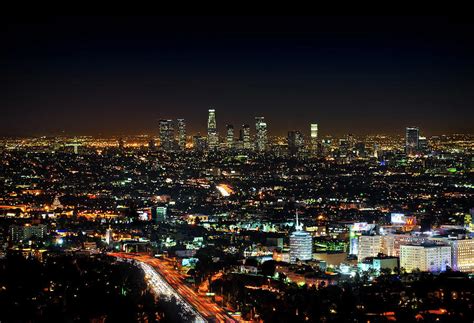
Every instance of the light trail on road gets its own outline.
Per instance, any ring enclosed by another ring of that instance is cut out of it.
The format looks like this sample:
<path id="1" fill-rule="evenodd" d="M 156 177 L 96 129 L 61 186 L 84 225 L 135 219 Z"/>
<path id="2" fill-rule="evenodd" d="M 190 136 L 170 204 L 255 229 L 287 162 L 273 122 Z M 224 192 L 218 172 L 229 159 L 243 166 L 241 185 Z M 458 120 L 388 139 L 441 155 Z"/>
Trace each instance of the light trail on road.
<path id="1" fill-rule="evenodd" d="M 177 271 L 166 261 L 155 258 L 148 255 L 124 253 L 110 253 L 108 254 L 122 260 L 135 260 L 137 265 L 141 267 L 145 273 L 150 286 L 157 295 L 162 295 L 169 298 L 175 297 L 178 302 L 183 305 L 184 310 L 190 315 L 195 317 L 195 322 L 237 322 L 239 321 L 229 316 L 225 310 L 205 297 L 195 291 L 184 282 L 185 276 Z"/>

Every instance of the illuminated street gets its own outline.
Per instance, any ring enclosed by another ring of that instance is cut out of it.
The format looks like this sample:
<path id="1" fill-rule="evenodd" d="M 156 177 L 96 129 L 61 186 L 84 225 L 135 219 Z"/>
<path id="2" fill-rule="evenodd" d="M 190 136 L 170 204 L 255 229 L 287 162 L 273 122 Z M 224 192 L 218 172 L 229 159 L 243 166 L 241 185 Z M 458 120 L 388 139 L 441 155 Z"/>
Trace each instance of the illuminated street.
<path id="1" fill-rule="evenodd" d="M 189 309 L 190 315 L 197 315 L 195 322 L 237 322 L 238 320 L 231 318 L 221 307 L 214 303 L 204 296 L 200 295 L 184 283 L 185 276 L 174 269 L 168 261 L 155 258 L 148 255 L 127 253 L 109 253 L 109 255 L 122 259 L 131 259 L 137 261 L 147 276 L 150 285 L 157 294 L 169 297 L 174 296 L 184 304 L 186 309 L 189 304 L 193 307 Z"/>

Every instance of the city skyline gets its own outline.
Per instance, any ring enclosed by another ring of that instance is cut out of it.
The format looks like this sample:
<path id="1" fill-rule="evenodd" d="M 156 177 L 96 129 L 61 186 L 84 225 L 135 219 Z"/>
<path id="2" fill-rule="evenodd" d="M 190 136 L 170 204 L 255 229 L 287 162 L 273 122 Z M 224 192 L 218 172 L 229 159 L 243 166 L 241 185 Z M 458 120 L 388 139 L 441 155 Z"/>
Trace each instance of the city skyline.
<path id="1" fill-rule="evenodd" d="M 41 18 L 9 17 L 3 20 L 1 33 L 6 49 L 0 55 L 4 68 L 0 104 L 2 113 L 0 135 L 98 135 L 157 134 L 156 121 L 165 118 L 183 118 L 187 120 L 187 134 L 206 133 L 206 111 L 211 106 L 218 111 L 217 124 L 253 124 L 255 116 L 263 116 L 268 124 L 268 134 L 285 136 L 288 130 L 305 130 L 308 120 L 319 123 L 321 134 L 343 135 L 348 132 L 360 135 L 382 133 L 391 135 L 402 133 L 405 127 L 416 124 L 428 135 L 473 132 L 473 124 L 465 121 L 474 118 L 472 89 L 474 50 L 471 40 L 474 28 L 473 22 L 454 17 L 249 17 L 129 17 L 125 18 L 97 17 L 47 17 Z"/>
<path id="2" fill-rule="evenodd" d="M 457 16 L 410 16 L 252 17 L 50 16 L 1 17 L 0 86 L 0 309 L 0 322 L 349 322 L 395 321 L 474 322 L 474 122 L 474 19 Z"/>

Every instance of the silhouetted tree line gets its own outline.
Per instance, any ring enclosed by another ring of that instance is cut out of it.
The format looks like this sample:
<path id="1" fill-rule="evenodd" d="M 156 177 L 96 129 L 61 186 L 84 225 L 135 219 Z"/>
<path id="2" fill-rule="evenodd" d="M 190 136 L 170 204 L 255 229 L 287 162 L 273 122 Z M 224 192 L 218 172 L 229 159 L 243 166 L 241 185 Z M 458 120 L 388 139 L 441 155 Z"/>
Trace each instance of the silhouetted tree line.
<path id="1" fill-rule="evenodd" d="M 45 262 L 41 263 L 35 259 L 26 259 L 19 255 L 10 254 L 4 259 L 0 260 L 0 315 L 0 322 L 70 322 L 74 321 L 125 322 L 145 321 L 152 322 L 175 322 L 184 321 L 180 315 L 182 311 L 179 305 L 173 300 L 158 299 L 147 289 L 143 272 L 138 268 L 126 263 L 116 262 L 110 257 L 105 256 L 85 257 L 60 256 L 48 258 Z"/>

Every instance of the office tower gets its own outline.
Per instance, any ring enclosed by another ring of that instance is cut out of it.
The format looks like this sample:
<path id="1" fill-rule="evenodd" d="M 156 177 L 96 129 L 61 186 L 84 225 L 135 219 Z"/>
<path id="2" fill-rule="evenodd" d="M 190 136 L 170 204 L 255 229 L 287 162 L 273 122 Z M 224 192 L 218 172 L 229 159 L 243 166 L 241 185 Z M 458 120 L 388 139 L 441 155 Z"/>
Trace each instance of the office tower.
<path id="1" fill-rule="evenodd" d="M 186 148 L 186 124 L 184 119 L 177 119 L 178 135 L 178 146 L 180 150 L 185 150 Z"/>
<path id="2" fill-rule="evenodd" d="M 151 151 L 155 151 L 156 149 L 155 140 L 152 138 L 151 138 L 148 143 L 148 149 Z"/>
<path id="3" fill-rule="evenodd" d="M 347 142 L 349 151 L 352 151 L 354 149 L 356 142 L 356 140 L 353 134 L 348 134 L 347 137 Z"/>
<path id="4" fill-rule="evenodd" d="M 365 143 L 363 142 L 357 142 L 354 147 L 356 155 L 359 157 L 365 157 L 366 155 Z"/>
<path id="5" fill-rule="evenodd" d="M 205 150 L 206 150 L 206 139 L 199 134 L 194 136 L 193 137 L 193 149 L 197 152 L 202 152 Z"/>
<path id="6" fill-rule="evenodd" d="M 375 257 L 382 252 L 382 236 L 378 235 L 360 235 L 358 241 L 358 252 L 357 256 L 359 262 L 362 262 L 365 258 L 370 257 Z"/>
<path id="7" fill-rule="evenodd" d="M 164 222 L 166 220 L 167 216 L 167 207 L 165 206 L 155 206 L 151 208 L 152 220 L 156 223 Z"/>
<path id="8" fill-rule="evenodd" d="M 23 226 L 15 225 L 10 226 L 10 234 L 12 241 L 16 242 L 19 241 L 24 241 L 29 240 L 33 238 L 37 238 L 41 239 L 45 238 L 47 233 L 47 229 L 46 225 L 42 224 L 34 225 L 27 224 Z"/>
<path id="9" fill-rule="evenodd" d="M 208 135 L 207 139 L 208 143 L 208 148 L 209 150 L 213 150 L 217 149 L 219 143 L 217 129 L 215 114 L 215 109 L 209 109 L 208 120 L 208 126 L 207 131 L 208 129 Z"/>
<path id="10" fill-rule="evenodd" d="M 426 137 L 424 137 L 420 136 L 418 140 L 418 148 L 419 152 L 420 152 L 424 153 L 428 151 L 428 142 Z"/>
<path id="11" fill-rule="evenodd" d="M 252 148 L 250 138 L 250 127 L 248 124 L 244 124 L 243 126 L 242 124 L 242 128 L 240 132 L 240 140 L 242 141 L 244 150 L 249 150 Z"/>
<path id="12" fill-rule="evenodd" d="M 287 139 L 288 145 L 289 154 L 293 156 L 299 155 L 304 145 L 304 140 L 302 134 L 298 131 L 290 131 L 289 130 Z"/>
<path id="13" fill-rule="evenodd" d="M 400 245 L 418 244 L 417 245 L 427 242 L 427 237 L 422 235 L 402 234 L 388 234 L 382 236 L 382 253 L 386 255 L 391 256 L 399 257 L 400 253 Z"/>
<path id="14" fill-rule="evenodd" d="M 348 138 L 343 138 L 339 139 L 339 151 L 340 157 L 345 157 L 348 155 L 349 151 L 349 143 L 347 139 Z"/>
<path id="15" fill-rule="evenodd" d="M 266 151 L 267 145 L 267 125 L 264 119 L 264 117 L 257 117 L 255 118 L 256 122 L 256 150 L 261 153 Z"/>
<path id="16" fill-rule="evenodd" d="M 310 124 L 310 151 L 312 156 L 316 155 L 318 147 L 318 124 Z"/>
<path id="17" fill-rule="evenodd" d="M 234 147 L 234 127 L 231 125 L 227 125 L 226 128 L 227 129 L 226 134 L 226 148 L 229 149 L 233 149 Z"/>
<path id="18" fill-rule="evenodd" d="M 451 267 L 451 247 L 447 246 L 430 244 L 425 244 L 421 245 L 400 245 L 400 267 L 405 269 L 408 273 L 418 268 L 421 271 L 437 272 L 446 271 L 447 267 Z"/>
<path id="19" fill-rule="evenodd" d="M 417 127 L 407 127 L 406 130 L 406 140 L 405 151 L 407 155 L 414 155 L 418 152 L 419 146 L 419 128 Z"/>
<path id="20" fill-rule="evenodd" d="M 172 120 L 162 119 L 159 122 L 159 129 L 160 147 L 162 150 L 169 151 L 173 150 L 174 146 L 174 129 Z"/>
<path id="21" fill-rule="evenodd" d="M 295 263 L 299 260 L 300 261 L 312 260 L 312 239 L 311 235 L 307 232 L 303 230 L 303 225 L 299 223 L 298 218 L 298 214 L 296 214 L 296 221 L 295 230 L 290 236 L 290 263 Z"/>
<path id="22" fill-rule="evenodd" d="M 432 238 L 432 240 L 439 241 L 451 247 L 451 259 L 452 269 L 456 271 L 467 272 L 474 272 L 474 239 L 468 239 L 465 235 L 461 235 L 457 237 L 448 237 Z"/>
<path id="23" fill-rule="evenodd" d="M 323 139 L 321 142 L 321 147 L 322 155 L 325 156 L 329 155 L 331 151 L 332 139 Z"/>

